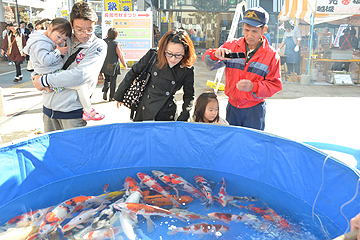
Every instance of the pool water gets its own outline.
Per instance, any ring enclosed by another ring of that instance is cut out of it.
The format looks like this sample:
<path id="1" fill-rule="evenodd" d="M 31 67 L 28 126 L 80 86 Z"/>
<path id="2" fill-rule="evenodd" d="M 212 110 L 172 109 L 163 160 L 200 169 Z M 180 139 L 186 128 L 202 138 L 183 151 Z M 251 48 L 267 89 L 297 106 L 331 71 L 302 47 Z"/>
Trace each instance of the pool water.
<path id="1" fill-rule="evenodd" d="M 332 221 L 315 210 L 317 217 L 312 215 L 312 206 L 295 197 L 276 188 L 254 180 L 237 175 L 211 170 L 192 168 L 178 168 L 166 167 L 153 169 L 148 167 L 135 167 L 97 172 L 59 181 L 45 186 L 20 197 L 1 207 L 0 226 L 13 217 L 29 211 L 56 205 L 67 199 L 81 195 L 101 195 L 105 184 L 109 184 L 108 192 L 123 190 L 124 179 L 129 176 L 140 182 L 136 175 L 139 171 L 152 176 L 151 171 L 158 170 L 167 174 L 174 173 L 185 179 L 196 187 L 194 177 L 199 174 L 214 184 L 219 183 L 224 177 L 226 184 L 226 191 L 227 195 L 243 197 L 247 196 L 259 199 L 258 201 L 248 202 L 235 202 L 245 208 L 236 207 L 228 204 L 225 208 L 215 201 L 208 211 L 197 197 L 189 204 L 184 207 L 188 211 L 207 216 L 208 213 L 217 212 L 236 214 L 251 214 L 261 221 L 252 223 L 236 222 L 225 223 L 221 221 L 209 220 L 196 220 L 184 221 L 174 218 L 154 216 L 150 218 L 155 222 L 154 231 L 148 233 L 145 218 L 138 215 L 139 224 L 134 228 L 140 239 L 197 239 L 199 235 L 178 233 L 173 235 L 166 234 L 174 227 L 184 227 L 194 224 L 206 223 L 211 224 L 221 224 L 229 227 L 229 231 L 223 234 L 211 235 L 205 235 L 200 239 L 252 239 L 256 240 L 269 239 L 331 239 L 343 233 Z M 264 218 L 262 214 L 250 209 L 249 207 L 255 207 L 272 208 L 285 222 L 286 227 L 281 227 L 279 222 Z M 221 183 L 212 188 L 213 195 L 218 196 Z M 183 191 L 179 191 L 180 195 L 191 195 Z M 157 180 L 160 185 L 165 186 L 161 181 Z M 170 194 L 175 195 L 175 191 L 171 190 Z M 163 208 L 170 209 L 171 205 Z M 116 239 L 122 239 L 119 235 Z"/>

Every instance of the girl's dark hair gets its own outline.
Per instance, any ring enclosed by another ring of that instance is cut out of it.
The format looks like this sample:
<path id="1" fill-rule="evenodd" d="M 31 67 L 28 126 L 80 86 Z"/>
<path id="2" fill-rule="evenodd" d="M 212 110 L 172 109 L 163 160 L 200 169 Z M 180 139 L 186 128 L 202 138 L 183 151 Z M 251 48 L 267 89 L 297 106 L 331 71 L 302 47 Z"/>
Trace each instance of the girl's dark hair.
<path id="1" fill-rule="evenodd" d="M 71 25 L 69 21 L 64 18 L 60 17 L 53 19 L 50 24 L 51 26 L 52 24 L 52 32 L 55 31 L 57 31 L 61 33 L 61 34 L 65 34 L 67 37 L 71 37 L 72 31 Z"/>
<path id="2" fill-rule="evenodd" d="M 165 56 L 165 51 L 169 42 L 182 44 L 184 47 L 185 52 L 184 56 L 181 61 L 182 65 L 186 67 L 190 67 L 194 64 L 197 57 L 193 43 L 186 31 L 182 29 L 172 29 L 167 32 L 160 40 L 158 44 L 158 59 L 159 63 L 157 65 L 159 69 L 161 69 L 165 67 L 167 63 L 167 60 Z"/>
<path id="3" fill-rule="evenodd" d="M 198 97 L 195 104 L 194 112 L 193 117 L 195 122 L 205 122 L 204 119 L 204 115 L 206 108 L 207 105 L 210 101 L 215 100 L 218 104 L 218 100 L 217 97 L 215 93 L 211 92 L 212 93 L 203 93 L 200 95 Z M 210 122 L 215 122 L 219 121 L 219 111 L 218 113 L 214 120 Z"/>
<path id="4" fill-rule="evenodd" d="M 116 29 L 117 28 L 109 28 L 108 32 L 107 34 L 108 38 L 112 39 L 116 39 L 117 38 L 118 32 Z"/>

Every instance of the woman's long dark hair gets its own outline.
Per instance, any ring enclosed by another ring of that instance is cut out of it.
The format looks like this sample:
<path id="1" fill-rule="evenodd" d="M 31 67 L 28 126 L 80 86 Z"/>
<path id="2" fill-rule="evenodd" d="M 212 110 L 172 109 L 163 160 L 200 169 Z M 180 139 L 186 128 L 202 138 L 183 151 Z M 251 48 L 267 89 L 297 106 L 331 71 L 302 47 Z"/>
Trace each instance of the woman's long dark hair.
<path id="1" fill-rule="evenodd" d="M 183 58 L 181 61 L 182 65 L 186 67 L 192 67 L 195 62 L 196 58 L 196 54 L 194 46 L 191 39 L 190 38 L 186 31 L 182 29 L 173 29 L 169 31 L 160 39 L 158 46 L 159 48 L 157 54 L 158 52 L 158 60 L 159 62 L 157 66 L 160 69 L 164 68 L 167 64 L 167 60 L 165 56 L 165 51 L 169 42 L 176 43 L 176 44 L 181 43 L 184 47 L 185 53 Z"/>

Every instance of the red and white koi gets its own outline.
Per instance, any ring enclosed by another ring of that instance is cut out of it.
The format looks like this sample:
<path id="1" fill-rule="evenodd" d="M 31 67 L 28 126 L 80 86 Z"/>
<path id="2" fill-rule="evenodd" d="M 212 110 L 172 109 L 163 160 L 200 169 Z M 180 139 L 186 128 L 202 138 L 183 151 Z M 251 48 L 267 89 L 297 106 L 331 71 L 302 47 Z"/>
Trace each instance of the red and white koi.
<path id="1" fill-rule="evenodd" d="M 173 228 L 169 231 L 166 233 L 169 235 L 173 235 L 177 233 L 181 232 L 185 234 L 191 233 L 194 234 L 198 234 L 200 239 L 203 235 L 208 234 L 212 234 L 218 237 L 221 236 L 229 230 L 229 227 L 219 224 L 212 224 L 203 223 L 199 224 L 196 224 L 190 225 L 186 227 L 179 227 Z"/>
<path id="2" fill-rule="evenodd" d="M 143 193 L 137 183 L 135 179 L 131 177 L 127 177 L 125 180 L 124 185 L 126 192 L 126 196 L 130 196 L 133 192 L 137 191 L 138 192 L 143 196 Z"/>
<path id="3" fill-rule="evenodd" d="M 180 206 L 180 203 L 175 200 L 167 191 L 152 178 L 148 175 L 144 173 L 138 173 L 137 175 L 138 177 L 141 181 L 142 182 L 149 187 L 153 189 L 164 196 L 170 199 L 174 205 L 176 205 Z"/>
<path id="4" fill-rule="evenodd" d="M 116 234 L 121 230 L 121 227 L 117 227 L 113 228 L 114 227 L 111 227 L 107 228 L 103 228 L 98 230 L 92 231 L 86 234 L 81 238 L 84 240 L 96 240 L 114 237 L 113 236 Z"/>
<path id="5" fill-rule="evenodd" d="M 201 201 L 205 201 L 205 195 L 191 184 L 188 182 L 183 178 L 175 174 L 169 174 L 169 176 L 178 181 L 183 182 L 178 186 L 182 187 L 183 190 L 189 193 L 193 196 L 200 199 Z"/>
<path id="6" fill-rule="evenodd" d="M 198 220 L 201 219 L 206 220 L 210 220 L 213 219 L 209 217 L 204 215 L 199 214 L 185 210 L 186 209 L 172 208 L 174 209 L 170 209 L 169 211 L 180 216 L 194 220 Z"/>
<path id="7" fill-rule="evenodd" d="M 35 226 L 36 226 L 35 221 L 41 220 L 45 215 L 51 208 L 52 207 L 47 207 L 49 208 L 45 208 L 33 211 L 28 212 L 12 218 L 0 227 L 0 233 L 6 231 L 11 228 L 20 228 L 29 226 L 31 224 Z"/>
<path id="8" fill-rule="evenodd" d="M 242 217 L 238 215 L 234 214 L 225 213 L 221 212 L 214 212 L 212 213 L 208 213 L 208 216 L 212 218 L 213 219 L 220 220 L 224 222 L 229 224 L 231 220 L 232 221 L 239 222 L 242 220 Z"/>
<path id="9" fill-rule="evenodd" d="M 222 206 L 225 207 L 227 203 L 226 194 L 226 187 L 224 178 L 222 178 L 222 185 L 219 191 L 219 199 L 218 199 Z"/>
<path id="10" fill-rule="evenodd" d="M 198 175 L 194 177 L 196 183 L 198 188 L 201 189 L 202 193 L 204 194 L 207 199 L 205 203 L 205 210 L 208 210 L 213 203 L 212 189 L 210 183 L 202 176 Z"/>
<path id="11" fill-rule="evenodd" d="M 163 172 L 155 170 L 152 171 L 152 172 L 155 177 L 158 178 L 164 183 L 169 186 L 173 188 L 176 192 L 177 197 L 179 198 L 179 195 L 177 187 L 182 184 L 184 182 L 179 179 L 170 175 L 166 174 Z"/>

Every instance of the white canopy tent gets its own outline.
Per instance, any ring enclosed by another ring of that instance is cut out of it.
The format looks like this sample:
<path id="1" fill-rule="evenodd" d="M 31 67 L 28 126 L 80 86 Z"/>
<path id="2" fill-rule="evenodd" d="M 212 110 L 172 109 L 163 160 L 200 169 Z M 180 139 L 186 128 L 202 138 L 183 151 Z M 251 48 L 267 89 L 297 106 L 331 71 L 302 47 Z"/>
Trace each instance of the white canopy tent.
<path id="1" fill-rule="evenodd" d="M 350 21 L 352 16 L 360 13 L 360 4 L 355 4 L 354 1 L 348 0 L 335 0 L 331 1 L 327 0 L 285 0 L 278 18 L 281 23 L 290 19 L 301 19 L 310 24 L 311 22 L 311 16 L 314 12 L 315 16 L 314 21 L 314 25 L 326 22 L 330 23 L 339 20 L 348 18 L 350 19 L 345 21 Z M 353 24 L 346 22 L 351 25 Z"/>

